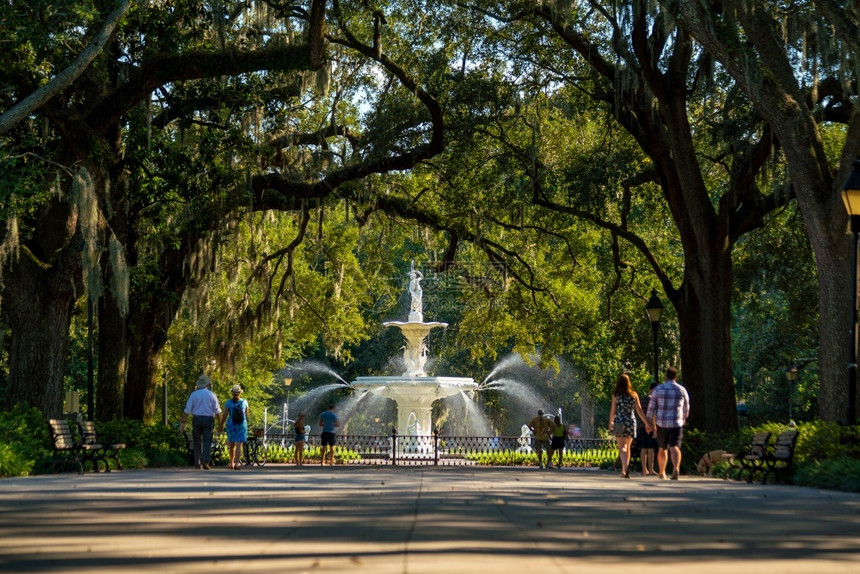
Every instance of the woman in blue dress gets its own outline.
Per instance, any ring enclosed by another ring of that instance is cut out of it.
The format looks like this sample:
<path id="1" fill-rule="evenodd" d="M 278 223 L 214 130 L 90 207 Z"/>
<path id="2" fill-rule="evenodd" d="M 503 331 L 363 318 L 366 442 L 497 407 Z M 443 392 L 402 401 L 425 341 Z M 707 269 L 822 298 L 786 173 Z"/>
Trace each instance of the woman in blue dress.
<path id="1" fill-rule="evenodd" d="M 248 429 L 247 421 L 248 411 L 248 402 L 240 397 L 242 390 L 238 384 L 231 387 L 232 398 L 225 402 L 220 427 L 222 433 L 226 425 L 228 449 L 231 469 L 240 470 L 242 446 L 247 441 Z"/>

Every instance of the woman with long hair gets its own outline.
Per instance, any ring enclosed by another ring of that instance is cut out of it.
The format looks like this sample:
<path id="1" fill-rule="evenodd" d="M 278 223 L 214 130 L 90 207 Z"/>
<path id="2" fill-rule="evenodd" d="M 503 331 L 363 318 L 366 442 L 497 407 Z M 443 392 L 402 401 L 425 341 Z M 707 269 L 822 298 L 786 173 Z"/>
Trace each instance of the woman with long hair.
<path id="1" fill-rule="evenodd" d="M 294 461 L 297 466 L 303 465 L 304 449 L 307 438 L 305 426 L 306 424 L 306 415 L 303 413 L 299 413 L 295 422 L 295 434 L 294 457 Z"/>
<path id="2" fill-rule="evenodd" d="M 618 376 L 613 394 L 609 418 L 609 427 L 615 438 L 618 445 L 622 468 L 621 478 L 629 478 L 629 465 L 631 454 L 631 447 L 633 439 L 637 436 L 635 414 L 639 415 L 646 427 L 646 431 L 650 432 L 650 425 L 642 408 L 638 394 L 633 390 L 629 376 L 623 373 Z"/>

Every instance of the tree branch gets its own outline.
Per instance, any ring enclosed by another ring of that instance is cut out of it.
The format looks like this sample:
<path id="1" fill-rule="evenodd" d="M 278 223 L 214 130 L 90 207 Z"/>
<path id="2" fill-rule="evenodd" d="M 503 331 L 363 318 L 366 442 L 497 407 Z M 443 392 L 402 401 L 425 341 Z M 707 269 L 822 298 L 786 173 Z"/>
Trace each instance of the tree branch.
<path id="1" fill-rule="evenodd" d="M 118 6 L 107 18 L 91 42 L 78 56 L 74 62 L 51 80 L 0 116 L 0 136 L 17 123 L 35 111 L 61 91 L 70 85 L 79 77 L 102 50 L 112 35 L 117 24 L 128 10 L 131 4 L 130 0 L 119 0 Z"/>

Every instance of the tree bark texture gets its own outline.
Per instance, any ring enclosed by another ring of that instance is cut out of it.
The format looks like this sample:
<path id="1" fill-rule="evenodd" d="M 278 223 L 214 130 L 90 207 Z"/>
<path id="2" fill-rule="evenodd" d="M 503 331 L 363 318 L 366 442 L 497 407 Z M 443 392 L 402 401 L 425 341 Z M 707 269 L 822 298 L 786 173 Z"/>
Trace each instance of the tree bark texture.
<path id="1" fill-rule="evenodd" d="M 24 404 L 37 407 L 47 416 L 59 416 L 62 412 L 64 372 L 72 310 L 81 288 L 81 258 L 78 250 L 67 246 L 54 253 L 50 247 L 59 244 L 75 230 L 75 218 L 64 203 L 54 202 L 45 218 L 58 224 L 50 237 L 36 237 L 34 241 L 22 246 L 18 258 L 10 262 L 4 271 L 3 308 L 11 326 L 10 367 L 6 401 L 7 405 Z"/>
<path id="2" fill-rule="evenodd" d="M 167 340 L 166 333 L 170 323 L 164 321 L 163 309 L 151 308 L 149 304 L 144 303 L 146 309 L 133 313 L 129 320 L 129 357 L 124 396 L 124 417 L 150 423 L 154 422 L 157 396 L 157 380 L 159 372 L 159 355 Z"/>
<path id="3" fill-rule="evenodd" d="M 699 258 L 701 262 L 687 267 L 684 286 L 670 297 L 678 315 L 681 347 L 681 382 L 689 392 L 691 406 L 689 426 L 711 432 L 730 431 L 737 428 L 737 414 L 732 372 L 731 347 L 731 291 L 732 281 L 730 252 L 715 252 Z"/>
<path id="4" fill-rule="evenodd" d="M 106 421 L 123 418 L 123 394 L 128 364 L 128 348 L 125 319 L 122 315 L 110 289 L 106 287 L 104 296 L 98 302 L 98 375 L 96 389 L 96 399 L 95 419 L 101 421 Z"/>

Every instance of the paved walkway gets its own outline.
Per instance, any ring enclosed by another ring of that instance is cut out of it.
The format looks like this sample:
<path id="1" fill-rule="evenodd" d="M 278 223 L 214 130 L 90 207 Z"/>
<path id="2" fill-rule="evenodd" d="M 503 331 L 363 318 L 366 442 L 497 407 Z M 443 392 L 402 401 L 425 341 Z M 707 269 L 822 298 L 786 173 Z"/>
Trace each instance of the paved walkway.
<path id="1" fill-rule="evenodd" d="M 785 486 L 763 486 L 684 476 L 679 482 L 640 478 L 623 480 L 606 471 L 479 468 L 302 467 L 272 465 L 240 471 L 176 469 L 113 472 L 109 474 L 58 475 L 0 480 L 0 572 L 232 572 L 445 573 L 496 574 L 510 572 L 572 573 L 643 572 L 748 573 L 823 573 L 860 571 L 860 495 Z"/>

